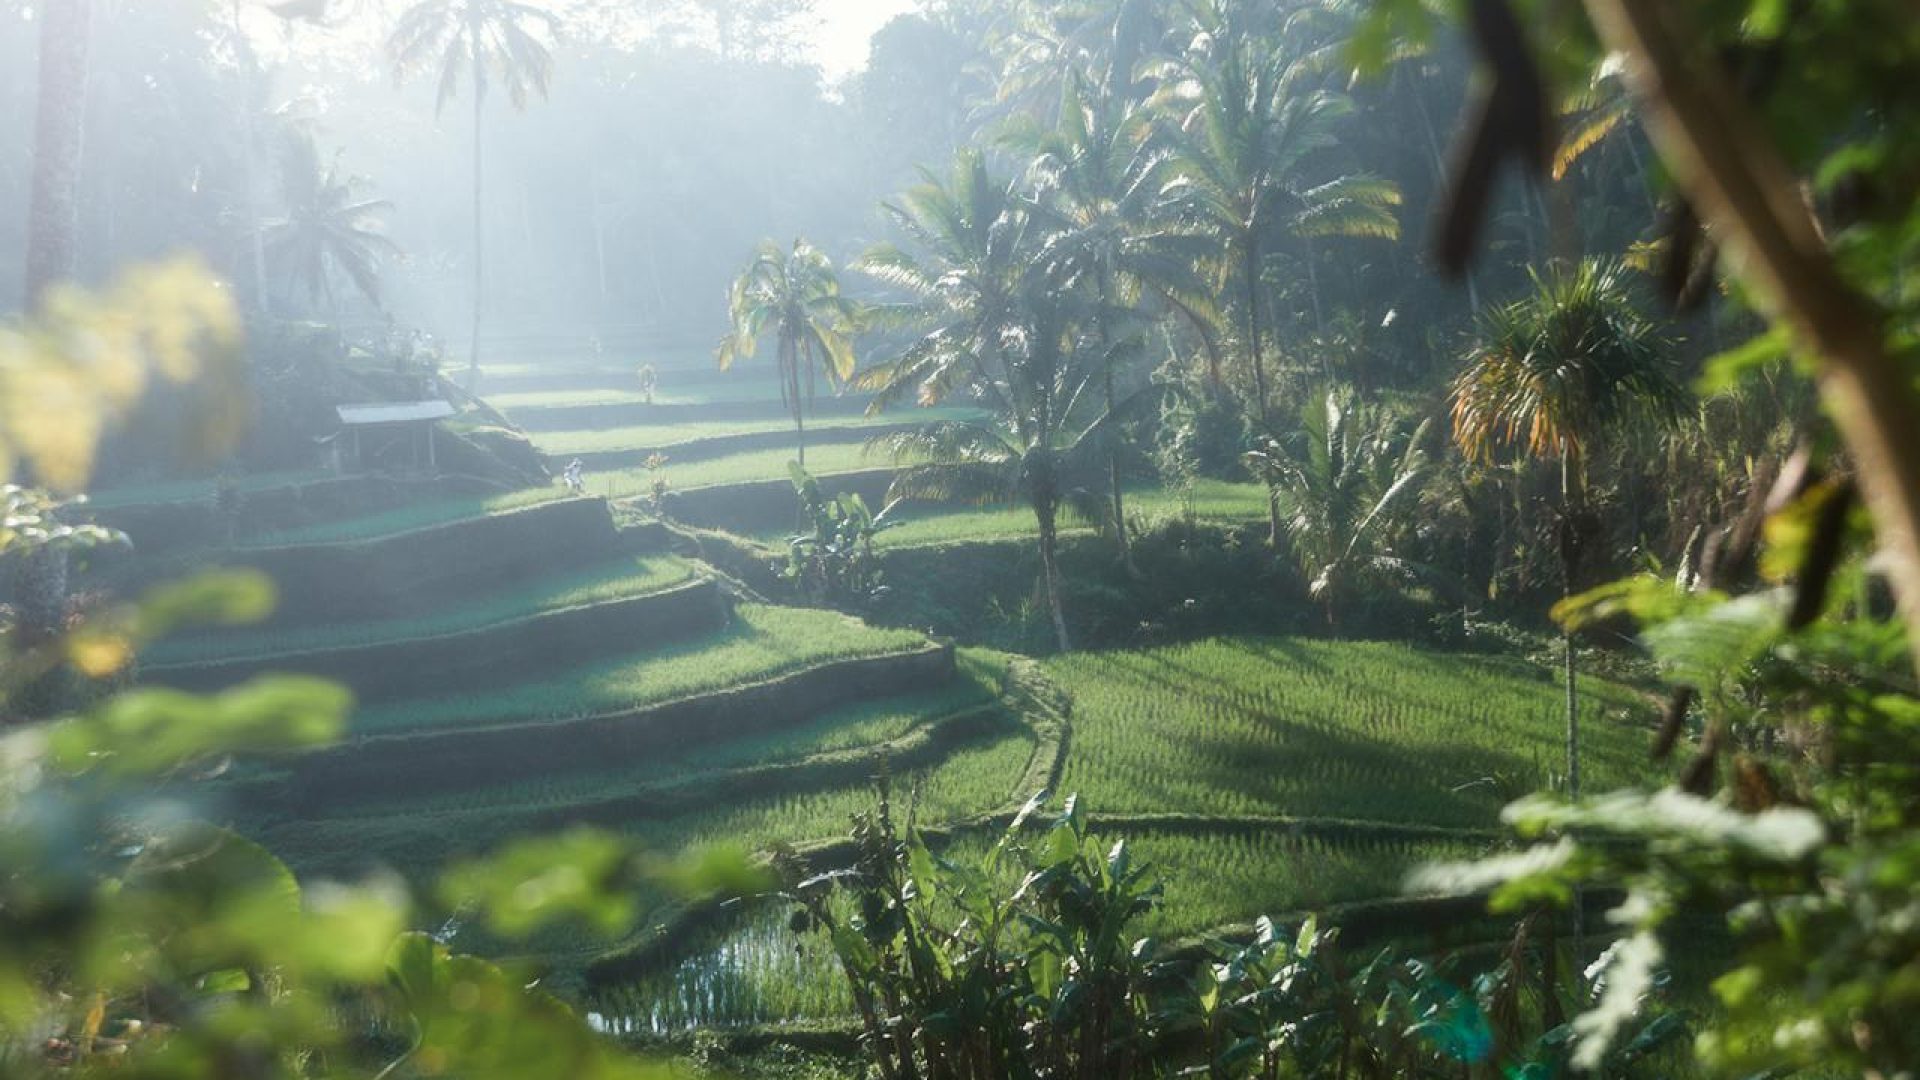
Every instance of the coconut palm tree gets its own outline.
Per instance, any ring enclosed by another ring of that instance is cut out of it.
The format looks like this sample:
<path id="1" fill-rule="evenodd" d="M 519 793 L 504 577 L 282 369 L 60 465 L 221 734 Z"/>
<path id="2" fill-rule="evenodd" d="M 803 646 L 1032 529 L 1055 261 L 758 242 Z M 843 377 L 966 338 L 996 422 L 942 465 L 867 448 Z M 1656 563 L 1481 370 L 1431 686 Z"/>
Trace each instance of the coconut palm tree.
<path id="1" fill-rule="evenodd" d="M 839 280 L 829 257 L 803 240 L 796 240 L 789 252 L 768 241 L 731 287 L 729 305 L 730 330 L 716 349 L 716 360 L 723 371 L 737 360 L 754 356 L 760 338 L 769 333 L 775 336 L 783 400 L 795 421 L 799 465 L 805 469 L 805 415 L 815 396 L 818 376 L 823 373 L 829 384 L 836 389 L 853 377 L 855 365 L 853 341 L 862 321 L 858 305 L 841 295 Z"/>
<path id="2" fill-rule="evenodd" d="M 1076 344 L 1082 314 L 1071 309 L 1075 298 L 1037 263 L 1031 207 L 1011 183 L 993 178 L 979 152 L 964 151 L 946 184 L 929 178 L 886 209 L 919 252 L 883 245 L 864 256 L 859 268 L 906 294 L 906 299 L 877 309 L 882 321 L 916 328 L 922 334 L 896 358 L 862 372 L 856 384 L 873 392 L 875 413 L 911 395 L 923 405 L 965 394 L 985 405 L 988 420 L 948 423 L 887 439 L 897 462 L 910 462 L 895 484 L 898 496 L 975 499 L 1022 497 L 1035 512 L 1044 585 L 1057 644 L 1063 652 L 1071 647 L 1056 549 L 1058 512 L 1066 493 L 1063 471 L 1100 437 L 1108 421 Z"/>
<path id="3" fill-rule="evenodd" d="M 1286 440 L 1268 438 L 1249 458 L 1279 497 L 1287 539 L 1313 599 L 1322 605 L 1329 626 L 1336 625 L 1340 603 L 1352 584 L 1371 581 L 1401 584 L 1426 576 L 1424 567 L 1404 556 L 1399 546 L 1430 470 L 1426 447 L 1429 424 L 1422 422 L 1409 433 L 1396 415 L 1355 402 L 1351 396 L 1330 388 L 1322 399 L 1303 405 L 1299 430 Z"/>
<path id="4" fill-rule="evenodd" d="M 323 164 L 311 135 L 289 132 L 283 152 L 281 177 L 285 200 L 285 214 L 261 225 L 262 248 L 268 265 L 290 291 L 302 287 L 309 301 L 324 301 L 329 312 L 338 320 L 338 301 L 334 279 L 342 274 L 370 303 L 380 306 L 379 262 L 400 252 L 383 231 L 379 218 L 392 204 L 386 200 L 359 198 L 360 180 L 340 175 L 337 165 Z"/>
<path id="5" fill-rule="evenodd" d="M 549 42 L 559 34 L 560 22 L 551 12 L 518 0 L 419 0 L 401 15 L 386 44 L 397 80 L 424 69 L 438 71 L 437 114 L 453 99 L 463 78 L 472 83 L 474 137 L 472 169 L 474 302 L 468 388 L 471 393 L 478 389 L 484 281 L 483 174 L 482 120 L 488 91 L 496 79 L 516 109 L 524 108 L 534 92 L 545 98 L 554 68 Z"/>
<path id="6" fill-rule="evenodd" d="M 1200 267 L 1208 257 L 1213 241 L 1178 222 L 1163 192 L 1168 156 L 1149 139 L 1151 132 L 1144 109 L 1102 91 L 1086 77 L 1070 74 L 1057 128 L 1038 138 L 1011 140 L 1032 157 L 1036 190 L 1032 211 L 1044 235 L 1036 258 L 1061 288 L 1085 290 L 1092 305 L 1092 333 L 1102 363 L 1102 389 L 1108 411 L 1113 412 L 1126 391 L 1126 368 L 1143 353 L 1143 338 L 1156 314 L 1172 309 L 1187 317 L 1210 345 L 1218 313 Z M 1109 501 L 1120 561 L 1130 566 L 1118 438 L 1107 439 Z"/>
<path id="7" fill-rule="evenodd" d="M 1330 88 L 1305 37 L 1263 25 L 1272 15 L 1264 5 L 1231 1 L 1218 6 L 1208 29 L 1182 57 L 1163 63 L 1154 104 L 1174 120 L 1174 187 L 1192 215 L 1216 236 L 1222 254 L 1215 263 L 1222 295 L 1235 295 L 1242 338 L 1254 384 L 1254 415 L 1268 429 L 1271 406 L 1264 355 L 1260 282 L 1268 255 L 1282 242 L 1338 236 L 1396 238 L 1399 195 L 1392 183 L 1366 174 L 1331 171 L 1325 158 L 1336 144 L 1335 124 L 1353 110 L 1349 97 Z M 1310 246 L 1306 261 L 1317 310 L 1317 278 Z"/>
<path id="8" fill-rule="evenodd" d="M 1585 503 L 1584 463 L 1590 447 L 1615 425 L 1644 415 L 1665 421 L 1676 417 L 1686 397 L 1666 358 L 1663 335 L 1636 309 L 1622 264 L 1588 259 L 1570 270 L 1534 277 L 1533 292 L 1521 301 L 1490 310 L 1450 392 L 1454 442 L 1468 459 L 1489 464 L 1510 448 L 1533 460 L 1559 462 L 1561 504 L 1558 537 L 1564 597 L 1574 589 L 1579 551 L 1579 522 Z M 1569 795 L 1578 797 L 1580 784 L 1576 674 L 1572 631 L 1563 631 L 1567 726 L 1567 771 Z"/>
<path id="9" fill-rule="evenodd" d="M 1186 203 L 1186 212 L 1216 238 L 1219 254 L 1213 261 L 1219 293 L 1237 302 L 1240 335 L 1253 382 L 1253 417 L 1262 432 L 1272 433 L 1272 404 L 1264 353 L 1262 278 L 1269 254 L 1289 240 L 1303 244 L 1314 310 L 1321 310 L 1313 241 L 1329 236 L 1396 238 L 1398 191 L 1390 182 L 1362 173 L 1340 173 L 1327 165 L 1338 121 L 1353 110 L 1348 96 L 1328 87 L 1312 35 L 1268 27 L 1272 12 L 1261 4 L 1226 0 L 1209 8 L 1206 27 L 1183 56 L 1162 63 L 1155 73 L 1162 85 L 1151 103 L 1174 121 L 1174 192 Z M 1277 548 L 1284 529 L 1277 501 L 1271 501 L 1269 542 Z"/>
<path id="10" fill-rule="evenodd" d="M 925 406 L 964 392 L 983 397 L 991 408 L 1010 412 L 1015 407 L 997 377 L 1002 353 L 1017 324 L 1017 299 L 1024 266 L 1031 253 L 1023 249 L 1028 218 L 1013 184 L 993 177 L 979 151 L 962 150 L 947 182 L 923 173 L 923 181 L 881 208 L 917 251 L 883 243 L 870 249 L 857 262 L 856 269 L 905 295 L 903 300 L 873 305 L 871 315 L 878 324 L 910 327 L 923 334 L 896 358 L 861 373 L 856 384 L 875 393 L 868 412 L 876 414 L 910 396 Z"/>
<path id="11" fill-rule="evenodd" d="M 981 420 L 950 421 L 880 439 L 901 468 L 888 497 L 974 502 L 1025 502 L 1035 515 L 1044 589 L 1057 647 L 1063 653 L 1071 648 L 1058 555 L 1058 518 L 1065 505 L 1099 501 L 1079 498 L 1086 490 L 1070 482 L 1073 473 L 1087 463 L 1114 414 L 1103 407 L 1096 389 L 1098 366 L 1083 363 L 1074 346 L 1078 332 L 1071 297 L 1053 288 L 1043 273 L 1027 276 L 1001 346 L 993 351 L 989 379 L 1011 407 L 993 409 Z"/>

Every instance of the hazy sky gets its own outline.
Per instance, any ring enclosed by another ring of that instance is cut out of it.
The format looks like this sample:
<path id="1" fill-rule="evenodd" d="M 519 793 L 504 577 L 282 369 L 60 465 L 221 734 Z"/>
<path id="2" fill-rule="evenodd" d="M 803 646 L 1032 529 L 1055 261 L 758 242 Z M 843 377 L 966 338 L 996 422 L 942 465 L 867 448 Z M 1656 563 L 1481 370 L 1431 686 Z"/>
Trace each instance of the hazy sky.
<path id="1" fill-rule="evenodd" d="M 828 78 L 834 79 L 865 66 L 869 38 L 891 18 L 914 8 L 913 0 L 815 0 L 822 20 L 820 38 L 816 45 L 816 55 Z"/>
<path id="2" fill-rule="evenodd" d="M 264 11 L 270 0 L 242 0 L 254 46 L 271 61 L 283 55 L 289 49 L 331 51 L 360 63 L 369 50 L 377 50 L 396 14 L 406 6 L 409 0 L 335 0 L 332 10 L 342 15 L 323 28 L 303 23 L 283 24 Z M 914 9 L 916 0 L 815 0 L 818 28 L 811 52 L 830 82 L 841 78 L 865 66 L 870 37 L 892 17 Z M 567 0 L 548 0 L 547 6 L 565 12 Z"/>

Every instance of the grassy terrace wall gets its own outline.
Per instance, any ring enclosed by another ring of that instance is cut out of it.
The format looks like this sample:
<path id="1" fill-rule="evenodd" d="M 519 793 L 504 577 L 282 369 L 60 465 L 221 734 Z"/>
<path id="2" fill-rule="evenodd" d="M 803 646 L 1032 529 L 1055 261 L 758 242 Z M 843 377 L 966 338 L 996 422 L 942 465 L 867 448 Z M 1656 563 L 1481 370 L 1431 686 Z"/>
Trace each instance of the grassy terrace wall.
<path id="1" fill-rule="evenodd" d="M 780 479 L 750 483 L 718 485 L 676 492 L 670 503 L 674 519 L 694 525 L 744 534 L 763 533 L 794 527 L 798 507 L 790 480 Z M 858 493 L 877 512 L 895 475 L 891 469 L 875 469 L 818 477 L 822 491 L 831 497 L 846 492 Z"/>
<path id="2" fill-rule="evenodd" d="M 567 499 L 358 542 L 235 549 L 225 563 L 259 569 L 273 577 L 281 592 L 275 623 L 360 621 L 408 615 L 498 587 L 501 583 L 529 579 L 560 564 L 589 564 L 623 551 L 627 542 L 620 536 L 603 499 Z"/>
<path id="3" fill-rule="evenodd" d="M 649 405 L 641 402 L 616 402 L 570 405 L 523 406 L 508 409 L 512 420 L 523 430 L 531 433 L 593 429 L 607 429 L 692 421 L 756 420 L 788 415 L 788 410 L 777 398 L 758 401 L 666 402 Z M 828 398 L 816 400 L 810 416 L 856 416 L 864 412 L 866 401 L 859 398 Z"/>
<path id="4" fill-rule="evenodd" d="M 509 781 L 529 775 L 606 767 L 663 746 L 725 740 L 773 730 L 818 713 L 870 699 L 898 696 L 945 684 L 956 672 L 952 646 L 933 645 L 904 653 L 821 664 L 782 677 L 630 711 L 558 721 L 450 729 L 365 739 L 297 759 L 286 790 L 260 793 L 294 814 L 313 813 L 329 804 L 369 798 L 391 798 Z"/>
<path id="5" fill-rule="evenodd" d="M 654 593 L 550 611 L 459 632 L 373 644 L 144 668 L 141 677 L 147 682 L 208 693 L 267 671 L 300 672 L 344 682 L 362 703 L 391 699 L 419 686 L 422 673 L 431 671 L 435 684 L 469 690 L 503 687 L 589 660 L 641 650 L 720 629 L 726 622 L 727 604 L 715 583 L 709 579 Z"/>

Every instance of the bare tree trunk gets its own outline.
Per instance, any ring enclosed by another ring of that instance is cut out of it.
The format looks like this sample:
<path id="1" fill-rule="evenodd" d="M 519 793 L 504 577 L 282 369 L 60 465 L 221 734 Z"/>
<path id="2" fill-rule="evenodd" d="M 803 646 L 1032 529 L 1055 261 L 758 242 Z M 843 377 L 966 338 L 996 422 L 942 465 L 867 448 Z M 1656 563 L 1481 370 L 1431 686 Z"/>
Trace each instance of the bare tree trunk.
<path id="1" fill-rule="evenodd" d="M 1842 279 L 1789 169 L 1749 108 L 1717 74 L 1712 58 L 1690 50 L 1684 10 L 1657 0 L 1585 0 L 1588 11 L 1607 46 L 1624 52 L 1635 88 L 1649 108 L 1650 132 L 1683 192 L 1734 257 L 1732 262 L 1773 322 L 1789 327 L 1802 347 L 1821 359 L 1821 392 L 1855 460 L 1908 632 L 1909 649 L 1920 664 L 1920 401 L 1907 366 L 1887 347 L 1886 314 Z"/>

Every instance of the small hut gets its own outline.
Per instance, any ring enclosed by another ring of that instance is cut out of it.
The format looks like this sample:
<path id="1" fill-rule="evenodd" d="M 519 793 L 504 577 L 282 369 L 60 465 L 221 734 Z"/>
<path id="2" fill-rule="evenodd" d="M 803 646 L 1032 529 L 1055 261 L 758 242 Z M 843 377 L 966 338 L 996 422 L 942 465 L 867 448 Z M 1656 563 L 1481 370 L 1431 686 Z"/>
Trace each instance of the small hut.
<path id="1" fill-rule="evenodd" d="M 365 471 L 378 467 L 430 473 L 437 472 L 434 431 L 438 421 L 456 416 L 456 407 L 444 400 L 417 401 L 338 406 L 336 411 L 343 429 L 331 442 L 336 472 Z"/>

